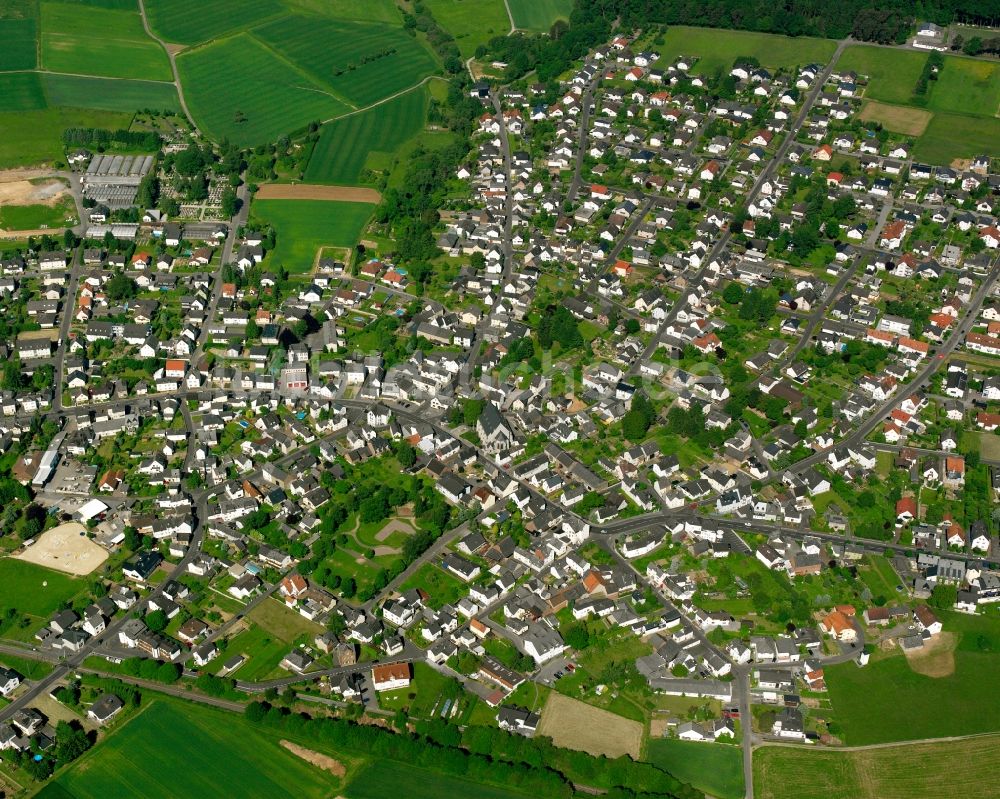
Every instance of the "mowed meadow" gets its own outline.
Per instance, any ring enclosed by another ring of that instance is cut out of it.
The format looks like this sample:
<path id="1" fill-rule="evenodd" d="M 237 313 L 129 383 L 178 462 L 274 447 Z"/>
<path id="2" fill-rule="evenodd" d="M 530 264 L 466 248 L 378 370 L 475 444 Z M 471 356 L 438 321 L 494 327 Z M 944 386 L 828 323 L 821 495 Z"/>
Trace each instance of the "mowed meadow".
<path id="1" fill-rule="evenodd" d="M 323 127 L 320 137 L 315 146 L 305 174 L 306 182 L 345 185 L 364 184 L 363 175 L 365 168 L 374 166 L 372 161 L 384 154 L 391 159 L 391 154 L 423 129 L 425 125 L 429 94 L 425 87 L 421 87 L 393 99 L 377 107 L 336 120 Z"/>
<path id="2" fill-rule="evenodd" d="M 37 795 L 46 799 L 106 799 L 165 799 L 219 796 L 222 785 L 224 795 L 254 797 L 284 795 L 293 784 L 295 796 L 304 799 L 317 799 L 338 795 L 341 780 L 328 771 L 316 767 L 282 747 L 279 736 L 251 725 L 237 714 L 157 697 L 95 748 L 62 773 Z"/>
<path id="3" fill-rule="evenodd" d="M 189 108 L 197 123 L 211 136 L 218 139 L 228 139 L 241 145 L 253 145 L 270 142 L 304 127 L 314 121 L 322 121 L 347 112 L 349 107 L 312 80 L 307 74 L 278 56 L 249 34 L 240 34 L 179 55 L 177 63 Z"/>
<path id="4" fill-rule="evenodd" d="M 854 71 L 868 80 L 863 92 L 865 100 L 892 104 L 904 109 L 918 109 L 931 116 L 917 139 L 912 156 L 918 160 L 947 165 L 955 159 L 967 158 L 980 154 L 1000 155 L 1000 62 L 946 55 L 937 79 L 930 82 L 927 96 L 915 97 L 914 88 L 928 58 L 927 53 L 859 45 L 852 45 L 845 50 L 837 66 L 842 71 Z M 865 115 L 883 124 L 888 130 L 905 134 L 911 133 L 909 126 L 896 124 L 897 111 L 881 114 L 869 104 Z"/>
<path id="5" fill-rule="evenodd" d="M 369 8 L 336 0 L 330 4 L 314 0 L 250 0 L 237 6 L 230 0 L 213 0 L 202 15 L 200 1 L 184 0 L 169 3 L 151 0 L 150 11 L 152 28 L 167 41 L 190 45 L 179 52 L 177 62 L 184 94 L 196 123 L 214 138 L 230 140 L 244 146 L 259 145 L 302 130 L 312 123 L 323 123 L 382 102 L 415 88 L 424 80 L 440 72 L 440 62 L 425 43 L 402 28 L 402 17 L 392 4 L 379 0 Z"/>
<path id="6" fill-rule="evenodd" d="M 172 80 L 172 75 L 167 56 L 163 49 L 145 34 L 137 5 L 133 4 L 131 10 L 111 9 L 77 3 L 63 3 L 44 0 L 41 4 L 41 43 L 42 65 L 47 71 L 88 75 L 156 80 Z"/>
<path id="7" fill-rule="evenodd" d="M 568 20 L 573 4 L 572 0 L 507 0 L 514 24 L 518 29 L 536 32 L 548 32 L 554 22 L 560 19 Z"/>

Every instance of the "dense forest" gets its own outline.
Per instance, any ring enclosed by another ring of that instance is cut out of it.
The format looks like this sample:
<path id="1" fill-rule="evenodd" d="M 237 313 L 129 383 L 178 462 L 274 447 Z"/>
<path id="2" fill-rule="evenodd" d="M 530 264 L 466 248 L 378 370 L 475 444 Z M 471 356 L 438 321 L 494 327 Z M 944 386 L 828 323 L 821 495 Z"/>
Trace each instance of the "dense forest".
<path id="1" fill-rule="evenodd" d="M 549 35 L 522 35 L 495 37 L 483 51 L 510 64 L 509 73 L 515 79 L 534 69 L 542 82 L 550 80 L 569 67 L 573 60 L 605 40 L 615 21 L 623 31 L 658 25 L 688 25 L 747 30 L 797 36 L 804 35 L 840 39 L 850 36 L 858 40 L 885 43 L 902 43 L 910 33 L 914 22 L 926 20 L 942 24 L 958 22 L 974 25 L 1000 25 L 1000 0 L 842 0 L 834 4 L 823 0 L 576 0 L 569 24 L 557 21 Z"/>

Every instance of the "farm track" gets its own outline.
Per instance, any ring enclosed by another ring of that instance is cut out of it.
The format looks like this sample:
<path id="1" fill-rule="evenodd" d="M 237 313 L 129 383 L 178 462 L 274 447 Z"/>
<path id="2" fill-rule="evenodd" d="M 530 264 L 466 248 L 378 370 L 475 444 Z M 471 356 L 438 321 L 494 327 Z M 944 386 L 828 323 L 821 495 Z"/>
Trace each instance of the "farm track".
<path id="1" fill-rule="evenodd" d="M 185 97 L 176 62 L 176 48 L 172 48 L 163 40 L 154 34 L 148 21 L 144 0 L 138 0 L 138 6 L 143 26 L 146 34 L 160 45 L 167 54 L 174 80 L 173 82 L 177 92 L 181 108 L 194 130 L 199 130 L 188 108 Z"/>

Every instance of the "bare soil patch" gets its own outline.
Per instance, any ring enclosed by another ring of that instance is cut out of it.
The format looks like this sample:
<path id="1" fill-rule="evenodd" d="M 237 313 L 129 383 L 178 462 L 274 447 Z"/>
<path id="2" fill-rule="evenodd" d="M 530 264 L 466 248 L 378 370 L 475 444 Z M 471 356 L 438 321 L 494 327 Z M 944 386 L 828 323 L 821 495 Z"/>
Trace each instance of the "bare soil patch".
<path id="1" fill-rule="evenodd" d="M 553 691 L 550 695 L 542 712 L 538 734 L 551 737 L 555 745 L 612 758 L 627 754 L 634 759 L 639 759 L 643 733 L 643 725 L 636 721 L 630 720 Z"/>
<path id="2" fill-rule="evenodd" d="M 83 534 L 86 530 L 81 523 L 70 522 L 58 526 L 46 532 L 32 545 L 15 557 L 21 560 L 77 576 L 84 576 L 91 573 L 107 560 L 108 552 Z"/>
<path id="3" fill-rule="evenodd" d="M 932 112 L 920 109 L 893 105 L 867 100 L 864 104 L 859 116 L 862 120 L 879 122 L 888 130 L 910 136 L 919 136 L 924 133 L 933 116 Z"/>
<path id="4" fill-rule="evenodd" d="M 965 158 L 954 158 L 950 164 L 951 168 L 962 171 L 966 171 L 971 165 L 971 159 Z"/>
<path id="5" fill-rule="evenodd" d="M 949 676 L 955 672 L 954 651 L 958 637 L 952 632 L 941 632 L 927 641 L 921 650 L 905 652 L 909 666 L 915 672 L 933 678 L 939 678 Z"/>
<path id="6" fill-rule="evenodd" d="M 337 777 L 344 777 L 346 774 L 346 770 L 342 763 L 333 758 L 306 748 L 284 739 L 280 741 L 281 746 L 300 758 L 321 769 L 327 771 Z"/>
<path id="7" fill-rule="evenodd" d="M 351 202 L 378 204 L 382 200 L 379 192 L 371 188 L 309 184 L 267 184 L 260 187 L 256 195 L 257 199 L 288 200 L 317 200 Z"/>
<path id="8" fill-rule="evenodd" d="M 47 178 L 29 173 L 18 172 L 0 173 L 0 205 L 41 205 L 54 206 L 63 197 L 70 193 L 64 181 L 58 178 Z"/>

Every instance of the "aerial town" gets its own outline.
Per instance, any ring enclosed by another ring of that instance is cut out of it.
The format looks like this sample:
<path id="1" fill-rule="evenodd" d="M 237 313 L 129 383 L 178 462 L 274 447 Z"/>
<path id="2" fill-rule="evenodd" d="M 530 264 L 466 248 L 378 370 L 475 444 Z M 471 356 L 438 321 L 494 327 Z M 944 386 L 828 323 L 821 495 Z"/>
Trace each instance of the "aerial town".
<path id="1" fill-rule="evenodd" d="M 690 55 L 660 28 L 616 27 L 553 81 L 518 76 L 499 54 L 461 64 L 447 104 L 465 109 L 469 149 L 424 143 L 377 175 L 377 191 L 310 179 L 325 133 L 245 150 L 214 134 L 190 90 L 180 113 L 142 112 L 145 128 L 108 144 L 90 129 L 66 130 L 58 179 L 71 223 L 0 241 L 0 796 L 256 796 L 390 796 L 414 769 L 430 776 L 426 795 L 679 797 L 898 796 L 915 756 L 900 742 L 929 741 L 930 781 L 904 795 L 942 796 L 956 759 L 990 759 L 988 735 L 978 749 L 934 749 L 933 741 L 994 733 L 1000 702 L 989 687 L 1000 648 L 1000 268 L 1000 149 L 940 160 L 918 131 L 883 120 L 885 73 L 850 54 L 860 48 L 917 58 L 934 112 L 954 62 L 985 65 L 1000 88 L 1000 61 L 955 54 L 946 28 L 921 23 L 897 50 L 824 39 L 824 57 L 776 67 L 730 43 L 721 70 L 695 42 Z M 858 746 L 899 744 L 898 761 L 865 789 L 797 782 Z M 424 165 L 435 193 L 431 220 L 406 181 Z M 130 759 L 159 758 L 170 753 L 142 787 L 121 774 Z M 166 46 L 178 91 L 194 65 Z M 356 210 L 363 213 L 347 241 L 324 235 Z M 993 771 L 982 771 L 967 792 L 997 796 Z M 226 745 L 243 770 L 211 777 Z M 146 32 L 163 24 L 139 5 Z"/>

